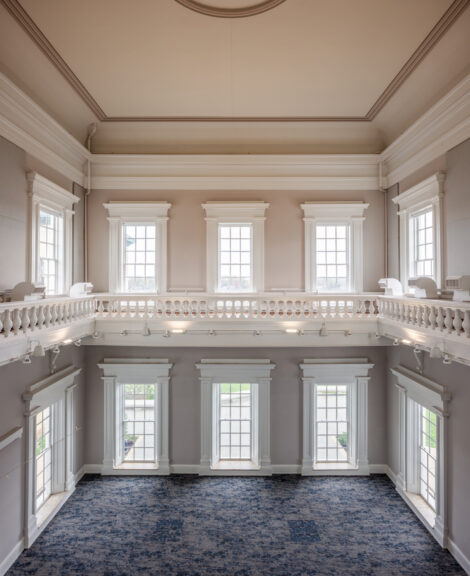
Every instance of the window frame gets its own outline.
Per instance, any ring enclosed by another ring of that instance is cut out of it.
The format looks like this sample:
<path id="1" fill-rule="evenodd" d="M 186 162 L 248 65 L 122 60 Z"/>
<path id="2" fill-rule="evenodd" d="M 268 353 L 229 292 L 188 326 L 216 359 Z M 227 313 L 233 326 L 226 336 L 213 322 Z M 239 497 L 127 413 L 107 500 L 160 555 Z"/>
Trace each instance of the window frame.
<path id="1" fill-rule="evenodd" d="M 432 278 L 436 283 L 438 288 L 442 288 L 445 277 L 444 240 L 445 235 L 443 214 L 445 190 L 444 185 L 446 176 L 444 172 L 437 173 L 408 189 L 392 199 L 393 203 L 398 206 L 400 255 L 400 279 L 405 291 L 409 289 L 408 282 L 414 275 L 415 270 L 412 269 L 412 259 L 414 248 L 414 239 L 411 233 L 411 219 L 426 209 L 432 209 L 433 219 L 433 251 L 434 273 Z"/>
<path id="2" fill-rule="evenodd" d="M 265 213 L 270 203 L 256 201 L 254 202 L 207 202 L 201 205 L 205 212 L 206 230 L 206 289 L 208 293 L 235 294 L 259 293 L 264 291 L 264 278 L 265 248 L 264 233 Z M 252 282 L 251 289 L 231 292 L 220 289 L 219 280 L 220 247 L 219 241 L 219 224 L 236 225 L 252 224 L 252 256 L 251 260 L 252 272 Z"/>
<path id="3" fill-rule="evenodd" d="M 268 359 L 203 359 L 195 366 L 200 370 L 201 394 L 201 454 L 199 470 L 199 475 L 228 475 L 232 474 L 253 475 L 272 475 L 270 452 L 270 374 L 275 365 Z M 218 385 L 226 383 L 250 383 L 253 387 L 252 418 L 252 462 L 236 460 L 222 461 L 218 449 L 218 404 L 217 399 Z"/>
<path id="4" fill-rule="evenodd" d="M 370 379 L 369 371 L 374 365 L 365 358 L 353 358 L 347 359 L 341 358 L 323 359 L 306 359 L 300 365 L 303 375 L 303 449 L 301 473 L 306 476 L 317 475 L 369 475 L 368 448 L 368 383 Z M 320 385 L 347 385 L 349 397 L 348 414 L 349 428 L 348 432 L 349 458 L 347 463 L 337 462 L 325 463 L 316 461 L 317 449 L 317 434 L 316 387 Z"/>
<path id="5" fill-rule="evenodd" d="M 36 284 L 40 284 L 40 257 L 39 253 L 40 243 L 39 239 L 40 225 L 39 219 L 41 210 L 57 215 L 62 218 L 62 230 L 59 237 L 60 243 L 58 248 L 61 255 L 59 264 L 57 292 L 53 294 L 46 291 L 46 295 L 57 297 L 63 295 L 67 295 L 72 285 L 73 267 L 73 206 L 80 201 L 79 197 L 69 192 L 36 172 L 31 171 L 26 173 L 28 184 L 28 228 L 27 281 Z"/>
<path id="6" fill-rule="evenodd" d="M 104 395 L 104 458 L 101 470 L 103 475 L 124 475 L 129 474 L 146 475 L 166 475 L 170 474 L 169 457 L 169 395 L 170 371 L 173 365 L 166 359 L 128 359 L 105 358 L 98 366 L 103 371 Z M 154 384 L 156 408 L 155 413 L 155 460 L 151 462 L 126 462 L 123 458 L 122 425 L 123 421 L 122 398 L 123 400 L 122 387 L 126 384 Z"/>
<path id="7" fill-rule="evenodd" d="M 25 501 L 26 518 L 25 529 L 25 547 L 30 547 L 75 488 L 74 460 L 75 444 L 75 437 L 74 390 L 76 386 L 75 378 L 82 370 L 71 365 L 62 370 L 30 386 L 22 395 L 26 407 L 25 414 L 25 429 L 27 458 L 26 464 Z M 44 506 L 45 502 L 38 508 L 36 496 L 36 416 L 46 408 L 50 408 L 51 428 L 51 494 L 48 500 L 57 495 L 52 506 Z"/>
<path id="8" fill-rule="evenodd" d="M 399 456 L 398 463 L 399 467 L 396 476 L 396 489 L 441 546 L 445 547 L 447 542 L 446 455 L 447 423 L 449 414 L 448 407 L 451 397 L 446 387 L 426 377 L 399 364 L 396 368 L 391 368 L 391 372 L 395 377 L 395 385 L 398 391 L 398 420 L 399 424 L 398 435 Z M 420 422 L 421 406 L 436 414 L 437 431 L 436 507 L 434 511 L 420 494 L 420 438 L 421 426 Z"/>
<path id="9" fill-rule="evenodd" d="M 109 273 L 108 283 L 110 293 L 141 294 L 165 294 L 167 290 L 167 233 L 168 211 L 171 207 L 171 203 L 163 202 L 111 202 L 102 204 L 108 212 L 109 232 Z M 123 225 L 138 225 L 141 224 L 155 224 L 155 292 L 125 292 L 123 284 Z"/>
<path id="10" fill-rule="evenodd" d="M 328 291 L 323 293 L 327 294 L 336 293 L 357 293 L 363 291 L 363 232 L 364 212 L 369 207 L 368 203 L 359 201 L 346 203 L 340 202 L 307 202 L 300 205 L 304 215 L 304 243 L 305 263 L 304 267 L 305 273 L 305 292 L 318 292 L 316 271 L 316 227 L 332 225 L 338 226 L 345 225 L 349 226 L 349 289 L 345 292 Z"/>
<path id="11" fill-rule="evenodd" d="M 239 226 L 240 227 L 250 227 L 250 284 L 248 288 L 238 290 L 238 292 L 246 292 L 248 293 L 253 292 L 254 278 L 254 272 L 253 257 L 254 253 L 253 244 L 253 226 L 251 223 L 219 222 L 217 233 L 218 237 L 217 260 L 218 258 L 217 267 L 217 292 L 224 293 L 230 293 L 237 292 L 237 290 L 227 290 L 221 287 L 221 280 L 222 276 L 221 272 L 221 268 L 223 264 L 221 260 L 221 255 L 222 251 L 221 244 L 223 239 L 220 234 L 222 226 L 231 227 Z"/>

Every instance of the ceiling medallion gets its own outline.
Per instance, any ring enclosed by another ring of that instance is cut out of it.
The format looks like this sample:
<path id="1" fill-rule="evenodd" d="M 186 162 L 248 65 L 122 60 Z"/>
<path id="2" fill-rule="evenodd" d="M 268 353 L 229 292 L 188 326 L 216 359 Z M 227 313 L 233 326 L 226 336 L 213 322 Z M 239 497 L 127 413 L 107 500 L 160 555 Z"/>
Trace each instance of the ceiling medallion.
<path id="1" fill-rule="evenodd" d="M 285 0 L 259 0 L 257 1 L 251 0 L 175 0 L 180 4 L 192 10 L 205 15 L 222 18 L 238 18 L 252 16 L 268 11 L 285 2 Z"/>

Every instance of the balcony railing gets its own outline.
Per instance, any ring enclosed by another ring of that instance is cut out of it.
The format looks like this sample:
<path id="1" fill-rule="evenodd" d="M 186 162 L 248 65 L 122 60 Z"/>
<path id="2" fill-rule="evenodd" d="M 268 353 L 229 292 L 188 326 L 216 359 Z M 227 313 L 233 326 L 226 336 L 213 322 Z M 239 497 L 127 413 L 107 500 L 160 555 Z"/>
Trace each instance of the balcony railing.
<path id="1" fill-rule="evenodd" d="M 60 298 L 4 303 L 0 304 L 0 334 L 6 337 L 38 331 L 50 328 L 56 328 L 71 324 L 81 320 L 93 318 L 96 311 L 96 302 L 94 296 L 80 298 Z"/>
<path id="2" fill-rule="evenodd" d="M 378 302 L 376 294 L 348 295 L 315 295 L 307 294 L 284 295 L 262 294 L 258 295 L 204 294 L 192 294 L 164 296 L 100 294 L 95 296 L 97 304 L 97 318 L 118 319 L 168 320 L 255 320 L 259 321 L 280 320 L 296 320 L 369 318 L 378 315 Z"/>
<path id="3" fill-rule="evenodd" d="M 379 317 L 386 320 L 391 320 L 403 326 L 434 332 L 439 332 L 455 336 L 470 338 L 470 303 L 458 302 L 443 300 L 429 300 L 379 296 L 378 301 Z"/>

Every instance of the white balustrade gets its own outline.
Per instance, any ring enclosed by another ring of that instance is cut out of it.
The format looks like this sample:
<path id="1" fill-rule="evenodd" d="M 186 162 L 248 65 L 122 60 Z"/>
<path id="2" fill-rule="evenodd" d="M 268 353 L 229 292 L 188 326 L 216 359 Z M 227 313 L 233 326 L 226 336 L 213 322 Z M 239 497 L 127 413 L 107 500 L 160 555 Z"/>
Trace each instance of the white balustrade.
<path id="1" fill-rule="evenodd" d="M 24 333 L 56 327 L 75 322 L 85 318 L 93 318 L 96 310 L 95 298 L 91 296 L 77 299 L 63 298 L 45 299 L 34 301 L 4 303 L 0 304 L 0 335 L 5 337 L 14 336 Z"/>
<path id="2" fill-rule="evenodd" d="M 390 297 L 378 296 L 379 318 L 394 320 L 401 324 L 429 331 L 434 331 L 456 336 L 470 337 L 470 304 L 466 303 L 443 300 L 429 300 L 407 299 L 396 297 Z M 396 313 L 397 305 L 400 311 Z"/>

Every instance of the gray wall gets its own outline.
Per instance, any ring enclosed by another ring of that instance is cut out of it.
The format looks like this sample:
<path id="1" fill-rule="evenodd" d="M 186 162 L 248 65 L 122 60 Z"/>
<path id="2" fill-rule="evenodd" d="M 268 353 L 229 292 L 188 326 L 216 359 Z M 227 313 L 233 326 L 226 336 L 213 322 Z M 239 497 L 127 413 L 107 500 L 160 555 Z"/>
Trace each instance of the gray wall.
<path id="1" fill-rule="evenodd" d="M 79 197 L 80 201 L 74 205 L 73 232 L 73 265 L 72 270 L 73 272 L 72 283 L 83 282 L 85 278 L 84 245 L 84 238 L 85 198 L 85 192 L 84 188 L 73 182 L 73 194 Z"/>
<path id="2" fill-rule="evenodd" d="M 87 392 L 86 396 L 87 430 L 86 438 L 87 452 L 87 463 L 101 464 L 103 459 L 103 420 L 104 402 L 102 373 L 96 366 L 105 357 L 155 357 L 168 358 L 174 365 L 171 373 L 170 390 L 170 459 L 172 464 L 200 464 L 200 393 L 199 372 L 194 365 L 203 358 L 269 358 L 278 366 L 272 371 L 271 394 L 271 457 L 273 465 L 300 465 L 302 448 L 302 389 L 300 363 L 306 358 L 331 357 L 368 357 L 375 366 L 371 371 L 371 378 L 369 386 L 369 459 L 371 464 L 386 464 L 386 410 L 385 403 L 386 385 L 384 369 L 385 348 L 357 348 L 325 349 L 321 348 L 289 349 L 271 348 L 265 349 L 164 348 L 104 347 L 87 347 L 86 369 L 87 373 Z"/>
<path id="3" fill-rule="evenodd" d="M 0 290 L 11 288 L 17 283 L 25 279 L 26 269 L 26 195 L 27 185 L 25 175 L 25 152 L 0 136 Z"/>
<path id="4" fill-rule="evenodd" d="M 397 214 L 398 208 L 392 200 L 394 198 L 398 195 L 399 186 L 396 184 L 387 190 L 387 248 L 387 277 L 400 278 L 399 245 L 399 219 Z"/>
<path id="5" fill-rule="evenodd" d="M 0 535 L 0 564 L 23 536 L 26 439 L 24 435 L 22 439 L 15 441 L 0 451 Z M 1 392 L 0 413 L 0 437 L 19 426 L 24 425 L 24 403 L 21 395 L 31 384 L 49 375 L 48 357 L 40 358 L 32 358 L 32 365 L 25 365 L 20 362 L 11 363 L 0 368 L 0 388 Z M 84 439 L 85 377 L 83 372 L 76 377 L 77 386 L 74 391 L 76 432 L 75 440 L 76 446 L 74 466 L 75 473 L 83 466 L 85 453 L 84 448 Z M 73 346 L 63 347 L 57 363 L 57 368 L 60 369 L 72 364 L 79 368 L 84 366 L 85 349 Z"/>
<path id="6" fill-rule="evenodd" d="M 470 428 L 469 410 L 470 406 L 470 367 L 455 363 L 444 365 L 441 360 L 431 359 L 425 353 L 424 364 L 424 375 L 442 384 L 446 385 L 452 396 L 448 420 L 447 461 L 447 468 L 449 519 L 449 536 L 465 555 L 470 559 L 470 500 L 468 493 L 470 482 L 470 452 L 469 448 Z M 389 465 L 396 474 L 398 467 L 398 393 L 394 384 L 395 378 L 388 372 L 387 400 L 388 442 Z M 388 348 L 388 366 L 393 367 L 401 364 L 411 369 L 416 370 L 416 363 L 410 347 Z"/>

